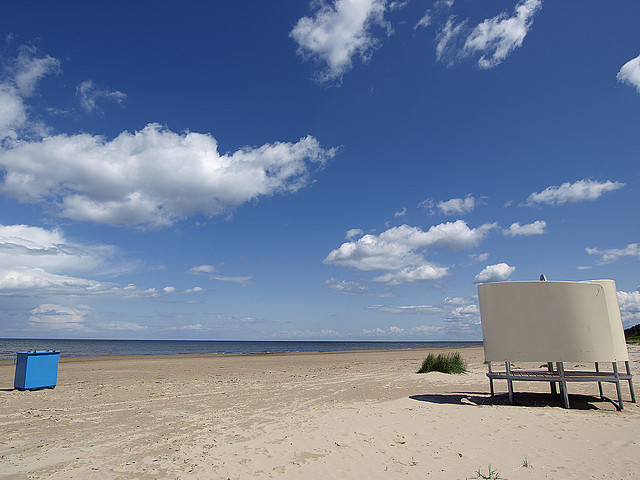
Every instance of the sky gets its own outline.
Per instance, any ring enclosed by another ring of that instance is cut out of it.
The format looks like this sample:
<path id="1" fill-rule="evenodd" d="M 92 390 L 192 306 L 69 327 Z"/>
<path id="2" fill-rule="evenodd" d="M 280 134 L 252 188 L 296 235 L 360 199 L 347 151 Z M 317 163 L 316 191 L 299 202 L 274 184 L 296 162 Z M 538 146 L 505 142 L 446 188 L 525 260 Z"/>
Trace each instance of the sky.
<path id="1" fill-rule="evenodd" d="M 323 0 L 114 2 L 4 2 L 0 23 L 0 337 L 45 338 L 256 340 L 482 340 L 476 285 L 488 281 L 557 280 L 615 279 L 625 327 L 640 323 L 640 221 L 640 1 Z"/>

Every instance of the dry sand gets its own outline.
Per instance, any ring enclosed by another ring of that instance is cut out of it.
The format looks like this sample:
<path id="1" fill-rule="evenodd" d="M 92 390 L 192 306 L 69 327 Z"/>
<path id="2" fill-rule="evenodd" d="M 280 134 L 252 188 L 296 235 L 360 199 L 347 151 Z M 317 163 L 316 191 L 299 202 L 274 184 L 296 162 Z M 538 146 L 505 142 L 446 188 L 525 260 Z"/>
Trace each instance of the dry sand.
<path id="1" fill-rule="evenodd" d="M 610 403 L 598 400 L 596 384 L 570 384 L 571 410 L 561 408 L 559 401 L 543 393 L 516 395 L 516 406 L 508 405 L 505 382 L 496 382 L 498 396 L 491 399 L 481 347 L 460 349 L 471 370 L 468 375 L 415 374 L 428 350 L 302 354 L 181 356 L 87 358 L 61 358 L 56 389 L 27 392 L 12 390 L 14 369 L 13 361 L 0 361 L 0 477 L 13 479 L 40 478 L 63 479 L 154 479 L 158 478 L 247 479 L 273 478 L 294 479 L 386 479 L 401 478 L 474 479 L 479 467 L 486 476 L 489 463 L 504 479 L 640 479 L 640 406 L 627 402 L 624 411 L 618 413 Z M 516 383 L 516 392 L 548 392 L 548 384 Z M 639 372 L 640 347 L 629 346 L 633 372 Z M 607 383 L 604 394 L 615 398 L 615 388 Z M 626 382 L 623 386 L 624 400 L 630 399 Z"/>

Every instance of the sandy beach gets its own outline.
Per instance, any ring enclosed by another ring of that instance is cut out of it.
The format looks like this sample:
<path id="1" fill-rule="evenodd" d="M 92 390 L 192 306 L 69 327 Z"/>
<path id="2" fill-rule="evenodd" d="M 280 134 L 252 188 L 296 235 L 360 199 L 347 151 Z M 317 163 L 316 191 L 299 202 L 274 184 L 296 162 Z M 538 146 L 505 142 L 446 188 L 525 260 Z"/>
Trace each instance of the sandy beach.
<path id="1" fill-rule="evenodd" d="M 623 384 L 624 411 L 618 413 L 611 403 L 598 399 L 596 384 L 573 384 L 568 387 L 573 409 L 565 410 L 548 392 L 548 384 L 516 383 L 518 393 L 515 406 L 508 405 L 505 382 L 496 382 L 497 397 L 490 398 L 482 348 L 458 348 L 470 368 L 467 375 L 415 374 L 429 350 L 377 351 L 338 353 L 80 358 L 61 358 L 56 389 L 27 392 L 13 390 L 14 361 L 0 361 L 0 477 L 12 479 L 173 479 L 177 478 L 232 479 L 282 478 L 291 479 L 364 478 L 475 479 L 478 468 L 486 476 L 489 464 L 504 479 L 636 479 L 640 470 L 640 406 L 631 403 L 627 385 Z M 629 346 L 633 374 L 639 372 L 640 346 Z M 605 384 L 605 394 L 615 399 L 615 387 Z"/>

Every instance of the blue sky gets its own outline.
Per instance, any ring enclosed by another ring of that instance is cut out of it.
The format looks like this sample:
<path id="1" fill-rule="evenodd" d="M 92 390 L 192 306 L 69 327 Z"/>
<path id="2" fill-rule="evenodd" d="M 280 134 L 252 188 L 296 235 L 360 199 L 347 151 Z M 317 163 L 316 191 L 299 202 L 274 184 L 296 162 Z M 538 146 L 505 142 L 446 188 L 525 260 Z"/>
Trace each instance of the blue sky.
<path id="1" fill-rule="evenodd" d="M 625 326 L 640 323 L 640 223 L 637 218 L 640 201 L 640 3 L 631 0 L 614 2 L 363 0 L 313 1 L 283 0 L 272 2 L 83 2 L 9 2 L 2 6 L 0 57 L 0 337 L 285 340 L 481 340 L 476 285 L 482 281 L 536 280 L 542 272 L 551 280 L 615 279 Z"/>

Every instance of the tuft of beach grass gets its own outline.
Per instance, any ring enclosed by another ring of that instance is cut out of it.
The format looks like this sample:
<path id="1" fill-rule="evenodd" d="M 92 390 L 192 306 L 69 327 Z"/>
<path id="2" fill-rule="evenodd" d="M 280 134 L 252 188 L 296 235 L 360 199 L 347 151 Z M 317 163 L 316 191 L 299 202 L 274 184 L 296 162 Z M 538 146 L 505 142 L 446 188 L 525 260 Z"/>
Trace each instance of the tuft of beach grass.
<path id="1" fill-rule="evenodd" d="M 434 355 L 431 352 L 423 362 L 421 367 L 417 373 L 426 373 L 434 371 L 450 374 L 461 374 L 467 372 L 467 367 L 459 352 L 452 353 Z"/>
<path id="2" fill-rule="evenodd" d="M 491 465 L 489 465 L 486 474 L 482 473 L 482 470 L 479 468 L 476 472 L 476 476 L 472 477 L 472 479 L 489 480 L 507 480 L 502 477 L 500 477 L 499 471 L 491 469 Z"/>

